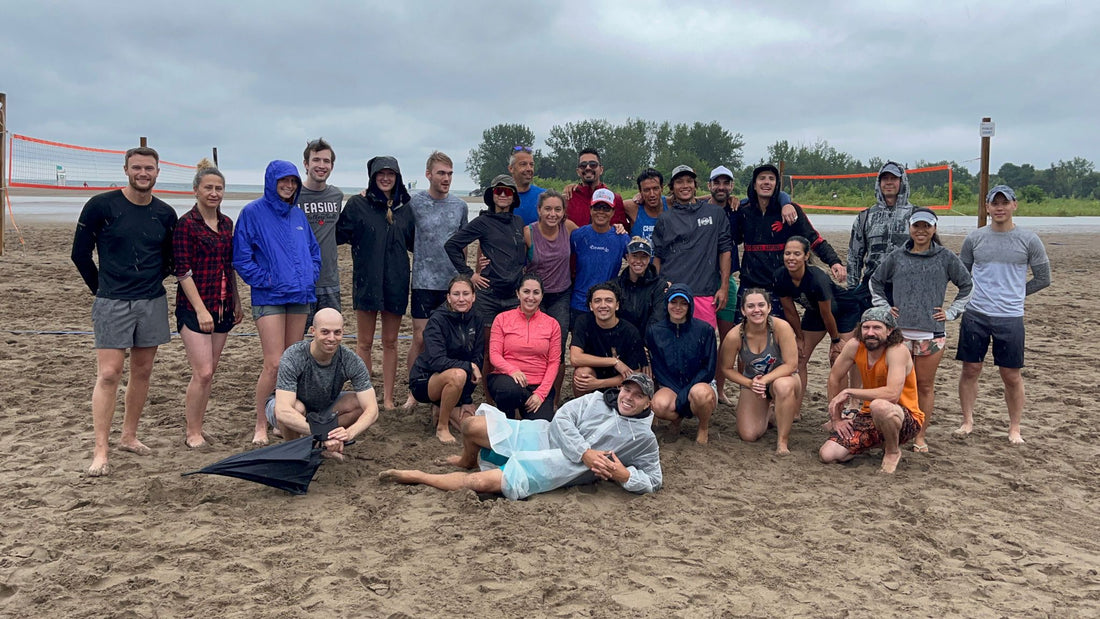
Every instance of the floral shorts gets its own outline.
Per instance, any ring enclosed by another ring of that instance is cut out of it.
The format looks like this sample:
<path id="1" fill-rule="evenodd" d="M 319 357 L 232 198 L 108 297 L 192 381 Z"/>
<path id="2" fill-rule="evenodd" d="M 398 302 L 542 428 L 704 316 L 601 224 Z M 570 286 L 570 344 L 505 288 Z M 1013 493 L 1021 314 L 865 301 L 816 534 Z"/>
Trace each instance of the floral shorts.
<path id="1" fill-rule="evenodd" d="M 944 350 L 946 345 L 946 337 L 942 335 L 930 339 L 914 340 L 905 339 L 904 342 L 909 349 L 913 357 L 929 356 Z"/>

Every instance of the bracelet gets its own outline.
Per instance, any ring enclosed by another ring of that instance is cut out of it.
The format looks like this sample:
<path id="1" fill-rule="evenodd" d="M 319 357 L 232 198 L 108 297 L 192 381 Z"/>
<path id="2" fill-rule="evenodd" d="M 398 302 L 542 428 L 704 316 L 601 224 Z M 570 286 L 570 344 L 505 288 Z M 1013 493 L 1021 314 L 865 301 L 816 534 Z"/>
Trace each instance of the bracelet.
<path id="1" fill-rule="evenodd" d="M 841 338 L 837 337 L 838 338 L 831 338 L 832 345 L 833 344 L 839 343 L 841 342 Z"/>

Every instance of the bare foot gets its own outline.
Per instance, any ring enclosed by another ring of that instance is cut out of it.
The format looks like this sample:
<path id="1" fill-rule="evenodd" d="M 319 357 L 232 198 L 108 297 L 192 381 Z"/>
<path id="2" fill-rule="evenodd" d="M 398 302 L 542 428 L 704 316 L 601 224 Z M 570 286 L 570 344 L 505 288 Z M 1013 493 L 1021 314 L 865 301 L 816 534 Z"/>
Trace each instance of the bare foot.
<path id="1" fill-rule="evenodd" d="M 707 445 L 709 438 L 709 429 L 700 428 L 697 432 L 696 443 L 700 445 Z"/>
<path id="2" fill-rule="evenodd" d="M 414 396 L 410 394 L 405 402 L 402 406 L 402 410 L 405 412 L 410 412 L 415 408 L 418 403 Z"/>
<path id="3" fill-rule="evenodd" d="M 894 473 L 901 459 L 901 454 L 900 450 L 893 454 L 884 453 L 880 472 L 886 474 L 890 474 Z"/>
<path id="4" fill-rule="evenodd" d="M 456 439 L 450 432 L 448 428 L 444 427 L 444 428 L 436 430 L 436 436 L 439 441 L 444 444 L 448 444 L 448 445 L 457 443 Z"/>
<path id="5" fill-rule="evenodd" d="M 954 437 L 964 438 L 970 435 L 973 429 L 973 422 L 963 422 L 953 433 Z"/>
<path id="6" fill-rule="evenodd" d="M 122 443 L 118 446 L 120 450 L 130 452 L 140 456 L 146 456 L 152 453 L 151 449 L 136 439 L 132 442 Z"/>
<path id="7" fill-rule="evenodd" d="M 266 431 L 257 431 L 255 432 L 251 442 L 253 446 L 265 446 L 269 444 L 267 435 Z"/>
<path id="8" fill-rule="evenodd" d="M 283 435 L 281 430 L 280 430 L 277 426 L 272 428 L 271 432 L 274 437 L 279 438 L 283 438 Z"/>
<path id="9" fill-rule="evenodd" d="M 777 455 L 789 455 L 790 453 L 789 449 L 787 445 L 777 445 L 775 453 Z"/>
<path id="10" fill-rule="evenodd" d="M 90 477 L 101 477 L 109 475 L 110 471 L 110 468 L 106 458 L 102 459 L 94 458 L 92 463 L 87 470 L 87 475 Z"/>
<path id="11" fill-rule="evenodd" d="M 321 453 L 322 458 L 331 459 L 338 462 L 342 462 L 345 461 L 345 456 L 341 453 L 333 451 L 325 450 Z"/>
<path id="12" fill-rule="evenodd" d="M 188 436 L 185 440 L 185 446 L 191 449 L 194 449 L 207 446 L 208 444 L 204 435 L 202 433 L 196 437 L 192 436 Z"/>
<path id="13" fill-rule="evenodd" d="M 393 410 L 395 409 L 395 405 L 393 401 L 391 400 L 387 400 L 389 401 L 384 401 L 383 406 L 384 410 Z"/>
<path id="14" fill-rule="evenodd" d="M 410 477 L 410 471 L 391 469 L 380 472 L 378 476 L 379 482 L 406 483 L 413 483 Z"/>
<path id="15" fill-rule="evenodd" d="M 1010 444 L 1022 444 L 1025 442 L 1019 430 L 1014 431 L 1010 431 L 1008 436 Z"/>
<path id="16" fill-rule="evenodd" d="M 721 403 L 731 406 L 734 406 L 735 404 L 729 397 L 728 393 L 726 393 L 724 388 L 720 390 L 719 399 Z"/>

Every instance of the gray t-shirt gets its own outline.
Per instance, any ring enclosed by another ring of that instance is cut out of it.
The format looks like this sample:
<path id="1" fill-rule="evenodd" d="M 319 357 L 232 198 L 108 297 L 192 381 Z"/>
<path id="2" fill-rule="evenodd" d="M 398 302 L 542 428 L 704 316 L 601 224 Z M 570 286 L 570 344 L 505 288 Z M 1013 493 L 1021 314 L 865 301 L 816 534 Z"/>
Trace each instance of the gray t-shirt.
<path id="1" fill-rule="evenodd" d="M 342 205 L 344 196 L 340 189 L 331 185 L 320 191 L 314 191 L 302 186 L 298 200 L 298 205 L 304 212 L 319 245 L 322 259 L 321 272 L 314 286 L 319 289 L 340 286 L 337 258 L 336 225 Z"/>
<path id="2" fill-rule="evenodd" d="M 304 340 L 291 345 L 281 357 L 276 386 L 277 390 L 290 391 L 296 393 L 296 398 L 304 404 L 308 412 L 321 412 L 330 407 L 338 398 L 346 382 L 350 381 L 355 392 L 361 392 L 371 389 L 372 385 L 369 374 L 363 361 L 350 349 L 342 345 L 338 349 L 331 362 L 323 366 L 316 361 L 310 352 L 310 340 Z"/>
<path id="3" fill-rule="evenodd" d="M 450 280 L 457 272 L 444 250 L 445 243 L 456 231 L 468 222 L 468 208 L 466 202 L 452 194 L 441 200 L 435 200 L 425 191 L 412 196 L 410 203 L 415 223 L 414 251 L 411 278 L 413 289 L 446 290 Z"/>

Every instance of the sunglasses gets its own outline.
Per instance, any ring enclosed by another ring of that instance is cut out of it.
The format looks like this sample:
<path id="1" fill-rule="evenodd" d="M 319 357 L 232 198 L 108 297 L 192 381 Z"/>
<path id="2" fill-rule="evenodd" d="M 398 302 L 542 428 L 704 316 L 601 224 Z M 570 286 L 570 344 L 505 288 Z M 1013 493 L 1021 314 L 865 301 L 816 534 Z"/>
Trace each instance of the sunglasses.
<path id="1" fill-rule="evenodd" d="M 494 195 L 504 197 L 508 197 L 512 196 L 514 192 L 511 188 L 503 186 L 498 186 L 493 189 Z"/>
<path id="2" fill-rule="evenodd" d="M 513 147 L 513 152 L 521 152 L 532 153 L 532 148 L 528 146 L 518 145 Z"/>
<path id="3" fill-rule="evenodd" d="M 599 167 L 600 163 L 597 161 L 583 161 L 578 164 L 578 169 L 583 169 L 587 168 L 594 169 Z"/>
<path id="4" fill-rule="evenodd" d="M 613 211 L 613 206 L 608 204 L 604 202 L 598 202 L 590 206 L 592 210 Z"/>

